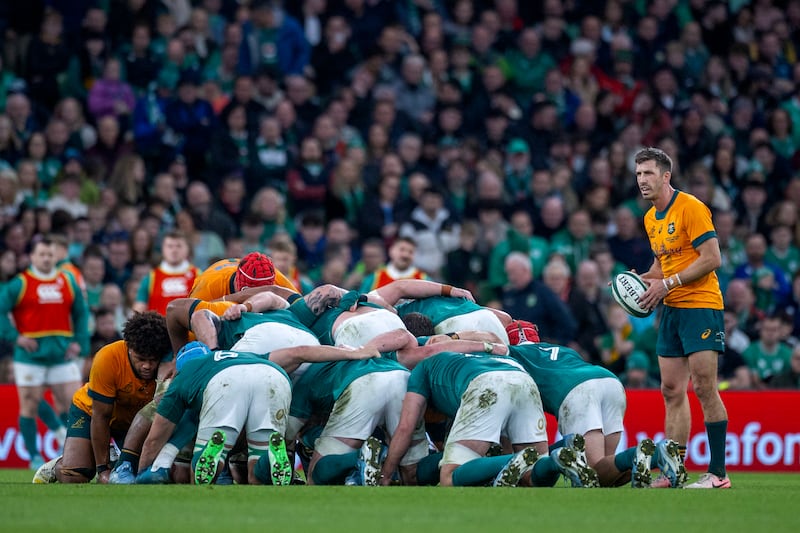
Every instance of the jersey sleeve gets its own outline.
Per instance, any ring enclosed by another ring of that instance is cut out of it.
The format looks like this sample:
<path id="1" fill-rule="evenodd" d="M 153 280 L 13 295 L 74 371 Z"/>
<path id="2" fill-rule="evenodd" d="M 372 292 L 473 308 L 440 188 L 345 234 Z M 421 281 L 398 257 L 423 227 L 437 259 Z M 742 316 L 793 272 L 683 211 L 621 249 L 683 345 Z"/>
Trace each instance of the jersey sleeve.
<path id="1" fill-rule="evenodd" d="M 711 213 L 707 206 L 696 200 L 694 200 L 686 205 L 686 211 L 683 216 L 688 236 L 693 248 L 697 248 L 701 244 L 707 240 L 716 237 L 716 233 L 712 221 Z"/>
<path id="2" fill-rule="evenodd" d="M 157 413 L 174 423 L 177 424 L 188 406 L 179 393 L 183 381 L 180 379 L 180 375 L 176 375 L 159 404 L 157 408 Z"/>
<path id="3" fill-rule="evenodd" d="M 10 319 L 10 313 L 18 301 L 22 288 L 23 282 L 20 276 L 16 276 L 6 283 L 0 286 L 0 339 L 10 342 L 15 342 L 18 336 L 18 331 Z"/>
<path id="4" fill-rule="evenodd" d="M 149 272 L 141 281 L 138 288 L 136 296 L 136 303 L 142 303 L 147 304 L 149 301 L 151 289 L 151 281 L 153 277 L 153 273 Z"/>
<path id="5" fill-rule="evenodd" d="M 413 392 L 421 395 L 428 399 L 432 398 L 429 383 L 426 377 L 426 368 L 425 361 L 422 361 L 412 370 L 408 381 L 407 390 L 409 392 Z"/>

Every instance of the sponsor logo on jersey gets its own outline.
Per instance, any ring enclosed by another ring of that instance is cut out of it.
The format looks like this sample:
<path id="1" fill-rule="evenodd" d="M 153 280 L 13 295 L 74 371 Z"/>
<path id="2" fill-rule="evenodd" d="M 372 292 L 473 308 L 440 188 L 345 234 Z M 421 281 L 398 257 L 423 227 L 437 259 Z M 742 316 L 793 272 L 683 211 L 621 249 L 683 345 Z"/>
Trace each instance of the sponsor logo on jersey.
<path id="1" fill-rule="evenodd" d="M 172 278 L 167 278 L 162 281 L 161 288 L 163 296 L 167 297 L 176 296 L 180 296 L 188 294 L 187 280 L 183 277 L 174 277 Z"/>
<path id="2" fill-rule="evenodd" d="M 47 304 L 62 303 L 64 299 L 63 297 L 61 284 L 56 283 L 52 283 L 50 284 L 41 284 L 37 286 L 37 296 L 40 304 Z"/>
<path id="3" fill-rule="evenodd" d="M 701 333 L 700 337 L 704 340 L 709 338 L 711 334 L 711 329 L 707 329 Z"/>

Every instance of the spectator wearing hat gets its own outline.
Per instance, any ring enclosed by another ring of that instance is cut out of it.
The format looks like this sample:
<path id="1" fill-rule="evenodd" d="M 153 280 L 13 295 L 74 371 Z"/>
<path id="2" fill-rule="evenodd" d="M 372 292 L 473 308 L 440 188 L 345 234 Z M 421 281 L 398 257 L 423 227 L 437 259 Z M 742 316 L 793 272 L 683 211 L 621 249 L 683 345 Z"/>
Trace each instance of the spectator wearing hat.
<path id="1" fill-rule="evenodd" d="M 524 139 L 517 137 L 510 140 L 506 148 L 505 174 L 504 187 L 511 203 L 516 203 L 530 199 L 531 193 L 530 184 L 533 174 L 533 168 L 531 165 L 531 156 L 528 144 Z"/>
<path id="2" fill-rule="evenodd" d="M 621 381 L 626 389 L 658 389 L 660 385 L 659 381 L 653 378 L 650 374 L 650 360 L 646 353 L 639 350 L 634 350 L 627 358 L 625 362 L 625 369 L 620 378 Z"/>

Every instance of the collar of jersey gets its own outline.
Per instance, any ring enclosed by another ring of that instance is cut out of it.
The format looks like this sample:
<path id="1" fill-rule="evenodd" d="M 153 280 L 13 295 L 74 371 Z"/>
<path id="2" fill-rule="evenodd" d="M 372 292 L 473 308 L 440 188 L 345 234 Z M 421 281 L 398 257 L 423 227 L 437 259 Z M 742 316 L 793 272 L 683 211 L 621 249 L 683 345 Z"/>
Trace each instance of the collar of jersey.
<path id="1" fill-rule="evenodd" d="M 675 201 L 680 191 L 676 189 L 673 194 L 673 195 L 668 204 L 663 211 L 656 211 L 655 216 L 656 220 L 663 220 L 666 216 L 666 214 Z"/>

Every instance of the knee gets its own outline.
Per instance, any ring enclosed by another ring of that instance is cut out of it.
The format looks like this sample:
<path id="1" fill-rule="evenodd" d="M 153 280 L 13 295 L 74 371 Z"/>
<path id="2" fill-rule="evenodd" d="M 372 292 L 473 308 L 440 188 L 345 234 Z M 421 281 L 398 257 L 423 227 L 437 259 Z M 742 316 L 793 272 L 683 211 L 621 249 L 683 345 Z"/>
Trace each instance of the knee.
<path id="1" fill-rule="evenodd" d="M 666 403 L 676 403 L 682 401 L 686 396 L 687 388 L 686 384 L 673 381 L 668 381 L 662 380 L 661 389 L 662 396 L 664 397 Z"/>
<path id="2" fill-rule="evenodd" d="M 697 397 L 701 404 L 705 404 L 720 396 L 717 389 L 716 380 L 693 380 L 693 389 Z"/>

